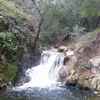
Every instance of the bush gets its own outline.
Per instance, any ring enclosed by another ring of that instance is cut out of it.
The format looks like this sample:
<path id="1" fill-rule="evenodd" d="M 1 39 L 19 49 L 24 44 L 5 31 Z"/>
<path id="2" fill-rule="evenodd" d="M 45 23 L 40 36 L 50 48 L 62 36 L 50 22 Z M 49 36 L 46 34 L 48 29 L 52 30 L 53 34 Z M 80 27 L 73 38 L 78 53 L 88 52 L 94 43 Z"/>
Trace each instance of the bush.
<path id="1" fill-rule="evenodd" d="M 14 33 L 6 32 L 0 32 L 0 51 L 1 55 L 5 56 L 5 57 L 7 61 L 8 62 L 12 62 L 16 60 L 16 57 L 17 53 L 16 55 L 17 51 L 17 47 L 18 48 L 17 44 L 17 40 L 15 34 Z"/>
<path id="2" fill-rule="evenodd" d="M 6 63 L 8 64 L 0 64 L 0 80 L 2 80 L 4 82 L 12 81 L 15 77 L 17 72 L 17 66 L 14 64 Z"/>
<path id="3" fill-rule="evenodd" d="M 0 32 L 0 87 L 4 84 L 8 83 L 8 82 L 13 80 L 16 76 L 17 71 L 17 67 L 16 63 L 17 59 L 17 55 L 18 49 L 17 50 L 18 46 L 16 36 L 14 33 L 8 32 Z"/>

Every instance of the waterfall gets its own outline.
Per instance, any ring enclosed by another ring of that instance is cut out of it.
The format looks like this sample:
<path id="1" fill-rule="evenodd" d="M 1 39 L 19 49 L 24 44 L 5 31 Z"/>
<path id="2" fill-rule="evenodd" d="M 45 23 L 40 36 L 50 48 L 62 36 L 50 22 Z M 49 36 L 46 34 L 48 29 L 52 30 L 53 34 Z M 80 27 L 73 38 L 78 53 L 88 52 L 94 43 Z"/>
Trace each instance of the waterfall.
<path id="1" fill-rule="evenodd" d="M 16 87 L 13 89 L 17 89 L 21 90 L 29 88 L 38 87 L 50 87 L 51 85 L 55 85 L 59 82 L 57 82 L 58 74 L 59 69 L 62 67 L 64 58 L 64 54 L 62 53 L 57 52 L 57 50 L 55 49 L 50 49 L 52 50 L 47 50 L 42 52 L 41 56 L 41 60 L 39 65 L 35 66 L 32 66 L 34 67 L 28 69 L 25 74 L 26 74 L 26 76 L 30 77 L 30 81 L 27 83 L 25 83 L 21 86 Z"/>
<path id="2" fill-rule="evenodd" d="M 65 56 L 67 56 L 63 53 L 57 52 L 57 50 L 53 49 L 49 50 L 46 50 L 41 53 L 41 58 L 40 62 L 37 66 L 33 66 L 33 67 L 26 70 L 26 76 L 30 77 L 30 81 L 20 86 L 13 87 L 13 89 L 9 92 L 8 90 L 8 94 L 7 99 L 8 100 L 8 96 L 12 98 L 11 100 L 17 100 L 17 98 L 25 100 L 88 100 L 89 97 L 90 99 L 92 98 L 88 95 L 91 95 L 93 99 L 94 100 L 93 96 L 92 95 L 88 90 L 87 92 L 81 91 L 76 87 L 69 86 L 65 87 L 66 86 L 61 87 L 62 83 L 60 83 L 60 88 L 59 86 L 59 82 L 57 80 L 59 76 L 59 70 L 61 73 L 61 68 L 62 66 L 65 67 L 63 64 Z M 70 49 L 67 53 L 67 55 L 73 55 L 73 52 L 70 51 Z M 0 100 L 3 98 L 1 96 L 0 98 L 1 98 Z M 99 98 L 97 99 L 99 100 Z"/>

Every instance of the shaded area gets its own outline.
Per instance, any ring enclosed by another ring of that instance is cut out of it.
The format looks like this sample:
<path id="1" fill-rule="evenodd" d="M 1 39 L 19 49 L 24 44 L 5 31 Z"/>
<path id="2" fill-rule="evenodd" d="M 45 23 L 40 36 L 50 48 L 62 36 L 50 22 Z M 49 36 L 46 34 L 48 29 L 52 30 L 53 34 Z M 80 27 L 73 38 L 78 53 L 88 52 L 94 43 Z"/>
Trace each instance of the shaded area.
<path id="1" fill-rule="evenodd" d="M 46 88 L 40 88 L 42 89 L 38 88 L 30 88 L 26 90 L 28 91 L 20 91 L 16 92 L 18 91 L 13 91 L 7 94 L 9 95 L 1 98 L 5 99 L 3 100 L 10 100 L 8 99 L 13 100 L 93 100 L 91 99 L 95 100 L 99 100 L 97 96 L 93 95 L 92 92 L 83 90 L 78 90 L 80 89 L 70 86 L 69 86 L 65 88 L 63 87 L 56 87 L 55 89 L 51 88 L 53 89 L 48 88 L 50 89 Z"/>

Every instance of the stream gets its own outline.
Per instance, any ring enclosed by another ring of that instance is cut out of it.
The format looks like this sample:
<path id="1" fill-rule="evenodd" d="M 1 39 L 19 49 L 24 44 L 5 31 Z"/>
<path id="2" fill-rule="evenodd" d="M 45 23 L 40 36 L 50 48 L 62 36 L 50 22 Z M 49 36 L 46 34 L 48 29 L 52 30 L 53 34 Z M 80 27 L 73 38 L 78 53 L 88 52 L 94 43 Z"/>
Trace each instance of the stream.
<path id="1" fill-rule="evenodd" d="M 22 86 L 16 86 L 12 88 L 10 92 L 8 92 L 8 96 L 2 97 L 0 97 L 0 100 L 100 100 L 99 95 L 98 97 L 93 94 L 92 92 L 85 90 L 81 90 L 76 86 L 77 87 L 69 86 L 65 86 L 60 82 L 57 81 L 58 77 L 58 72 L 63 64 L 64 56 L 64 54 L 62 53 L 57 52 L 57 50 L 56 49 L 52 49 L 50 50 L 45 50 L 41 55 L 41 59 L 39 65 L 33 67 L 26 70 L 26 76 L 30 78 L 29 79 L 30 81 L 21 85 Z"/>

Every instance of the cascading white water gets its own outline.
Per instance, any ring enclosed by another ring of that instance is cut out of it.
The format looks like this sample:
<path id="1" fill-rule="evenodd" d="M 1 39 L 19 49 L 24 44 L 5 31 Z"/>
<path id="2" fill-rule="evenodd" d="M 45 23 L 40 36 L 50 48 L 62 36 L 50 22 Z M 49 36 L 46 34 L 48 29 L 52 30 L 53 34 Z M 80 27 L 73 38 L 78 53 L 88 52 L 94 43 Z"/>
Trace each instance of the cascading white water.
<path id="1" fill-rule="evenodd" d="M 58 53 L 57 50 L 53 49 L 52 50 L 48 50 L 44 51 L 43 52 L 41 55 L 41 60 L 39 65 L 38 66 L 34 66 L 26 71 L 26 76 L 29 76 L 30 77 L 30 81 L 29 82 L 24 84 L 21 86 L 14 88 L 15 89 L 20 89 L 18 90 L 26 89 L 30 87 L 30 88 L 35 87 L 50 87 L 51 85 L 55 85 L 59 82 L 57 82 L 58 72 L 61 67 L 62 67 L 64 58 L 64 54 L 62 53 Z"/>

